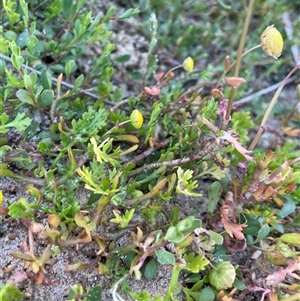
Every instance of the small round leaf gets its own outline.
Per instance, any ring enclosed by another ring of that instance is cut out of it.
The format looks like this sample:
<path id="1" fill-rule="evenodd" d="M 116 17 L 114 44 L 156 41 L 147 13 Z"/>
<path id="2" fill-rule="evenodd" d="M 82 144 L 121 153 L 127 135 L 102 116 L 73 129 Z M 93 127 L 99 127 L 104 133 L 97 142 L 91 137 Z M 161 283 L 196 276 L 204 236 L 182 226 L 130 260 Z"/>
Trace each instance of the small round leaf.
<path id="1" fill-rule="evenodd" d="M 157 258 L 160 264 L 169 264 L 174 265 L 175 263 L 175 258 L 174 254 L 163 249 L 159 249 L 155 251 Z"/>
<path id="2" fill-rule="evenodd" d="M 145 268 L 144 275 L 147 279 L 154 279 L 157 275 L 157 265 L 155 260 L 153 258 L 152 260 L 148 262 Z"/>
<path id="3" fill-rule="evenodd" d="M 87 295 L 86 298 L 87 301 L 101 301 L 102 299 L 102 287 L 98 286 L 96 286 L 91 289 L 90 290 Z"/>
<path id="4" fill-rule="evenodd" d="M 209 280 L 211 284 L 212 285 L 218 290 L 222 290 L 227 289 L 231 287 L 235 279 L 236 274 L 235 270 L 233 266 L 230 262 L 226 261 L 222 262 L 219 262 L 219 263 L 215 265 L 216 270 L 214 269 L 210 272 L 209 276 Z"/>
<path id="5" fill-rule="evenodd" d="M 51 105 L 53 101 L 54 97 L 54 95 L 53 90 L 45 89 L 38 98 L 38 103 L 41 108 L 44 108 Z"/>
<path id="6" fill-rule="evenodd" d="M 205 287 L 205 288 L 201 290 L 199 297 L 199 299 L 198 300 L 213 301 L 215 300 L 215 294 L 212 289 L 211 287 Z"/>

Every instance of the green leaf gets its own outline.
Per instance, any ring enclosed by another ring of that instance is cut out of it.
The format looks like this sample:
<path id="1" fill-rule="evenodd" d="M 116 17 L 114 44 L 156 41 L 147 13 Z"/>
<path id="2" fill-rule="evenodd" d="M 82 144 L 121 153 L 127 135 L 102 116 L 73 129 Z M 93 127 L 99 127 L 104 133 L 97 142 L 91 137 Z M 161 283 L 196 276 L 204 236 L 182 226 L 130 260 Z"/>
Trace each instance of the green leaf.
<path id="1" fill-rule="evenodd" d="M 198 197 L 203 195 L 199 193 L 192 192 L 192 190 L 197 188 L 198 187 L 198 183 L 197 180 L 194 180 L 192 179 L 193 171 L 189 169 L 185 171 L 180 167 L 177 170 L 177 174 L 178 182 L 176 188 L 176 192 L 179 194 L 183 194 L 189 196 L 194 196 Z"/>
<path id="2" fill-rule="evenodd" d="M 9 20 L 9 23 L 12 28 L 14 24 L 14 23 L 20 19 L 20 14 L 16 13 L 17 7 L 17 2 L 8 0 L 7 1 L 3 1 L 3 7 Z"/>
<path id="3" fill-rule="evenodd" d="M 264 225 L 258 232 L 258 234 L 256 240 L 253 242 L 251 243 L 254 244 L 260 241 L 266 237 L 269 233 L 270 232 L 270 228 L 268 224 Z"/>
<path id="4" fill-rule="evenodd" d="M 220 5 L 221 7 L 227 10 L 231 10 L 232 8 L 232 6 L 228 5 L 227 5 L 221 0 L 217 0 L 217 1 Z"/>
<path id="5" fill-rule="evenodd" d="M 226 261 L 222 262 L 220 262 L 215 265 L 216 269 L 212 269 L 209 275 L 209 280 L 211 284 L 212 285 L 218 290 L 222 290 L 226 289 L 231 288 L 234 282 L 236 274 L 234 267 L 230 262 Z"/>
<path id="6" fill-rule="evenodd" d="M 53 90 L 51 90 L 45 89 L 47 90 L 43 90 L 41 94 L 38 98 L 38 103 L 41 108 L 44 108 L 51 105 L 53 101 L 54 97 L 54 93 Z"/>
<path id="7" fill-rule="evenodd" d="M 97 194 L 91 193 L 91 194 L 88 200 L 87 205 L 89 206 L 96 202 L 100 200 L 101 196 L 101 194 Z"/>
<path id="8" fill-rule="evenodd" d="M 127 54 L 119 56 L 118 56 L 113 59 L 118 63 L 124 63 L 129 61 L 131 57 L 131 55 Z"/>
<path id="9" fill-rule="evenodd" d="M 182 242 L 186 234 L 193 232 L 196 228 L 201 228 L 202 224 L 201 220 L 197 219 L 193 216 L 190 216 L 181 221 L 175 226 L 171 226 L 169 227 L 165 236 L 165 239 L 175 243 L 179 243 Z"/>
<path id="10" fill-rule="evenodd" d="M 106 162 L 110 163 L 111 165 L 115 167 L 119 167 L 120 165 L 119 161 L 112 158 L 113 157 L 110 153 L 109 155 L 108 152 L 111 148 L 113 140 L 108 138 L 106 139 L 98 146 L 96 141 L 94 137 L 93 136 L 90 140 L 93 147 L 94 154 L 96 155 L 96 159 L 99 163 Z"/>
<path id="11" fill-rule="evenodd" d="M 84 80 L 84 76 L 82 73 L 80 76 L 76 78 L 74 85 L 74 90 L 76 91 L 82 84 Z"/>
<path id="12" fill-rule="evenodd" d="M 5 125 L 9 119 L 9 117 L 6 113 L 2 113 L 0 117 L 0 122 L 1 120 L 2 125 Z"/>
<path id="13" fill-rule="evenodd" d="M 105 23 L 115 14 L 116 10 L 114 7 L 110 7 L 107 12 L 102 21 L 104 23 Z"/>
<path id="14" fill-rule="evenodd" d="M 8 150 L 11 150 L 11 147 L 7 145 L 3 145 L 1 146 L 0 147 L 0 158 L 3 157 L 4 157 Z"/>
<path id="15" fill-rule="evenodd" d="M 74 219 L 76 224 L 80 227 L 85 228 L 87 227 L 87 221 L 85 217 L 79 212 L 78 211 L 75 215 Z"/>
<path id="16" fill-rule="evenodd" d="M 144 276 L 148 279 L 154 279 L 157 275 L 157 265 L 155 259 L 150 260 L 148 263 L 147 263 L 145 267 Z"/>
<path id="17" fill-rule="evenodd" d="M 81 296 L 83 293 L 83 289 L 81 285 L 80 284 L 76 284 L 72 286 L 69 292 L 68 296 L 68 300 L 75 300 L 76 296 Z"/>
<path id="18" fill-rule="evenodd" d="M 184 260 L 186 261 L 186 269 L 194 273 L 199 273 L 199 271 L 204 270 L 207 265 L 209 264 L 209 260 L 204 257 L 204 255 L 199 255 L 195 257 L 194 258 L 194 253 L 190 253 L 190 254 L 184 256 Z"/>
<path id="19" fill-rule="evenodd" d="M 33 105 L 35 104 L 35 101 L 33 97 L 27 90 L 21 89 L 16 92 L 16 95 L 21 102 L 26 103 Z"/>
<path id="20" fill-rule="evenodd" d="M 179 243 L 184 239 L 184 235 L 181 233 L 180 232 L 176 227 L 172 226 L 170 227 L 169 227 L 165 236 L 165 239 L 171 242 L 175 243 Z"/>
<path id="21" fill-rule="evenodd" d="M 286 201 L 285 201 L 284 205 L 278 213 L 278 215 L 280 218 L 284 218 L 290 214 L 295 212 L 296 206 L 296 205 L 291 196 L 287 195 L 285 197 Z"/>
<path id="22" fill-rule="evenodd" d="M 202 221 L 198 219 L 197 220 L 194 216 L 190 216 L 179 222 L 176 226 L 177 230 L 181 232 L 186 233 L 194 231 L 196 228 L 200 228 L 202 225 Z"/>
<path id="23" fill-rule="evenodd" d="M 9 46 L 15 58 L 16 57 L 21 56 L 21 52 L 20 47 L 18 47 L 16 43 L 13 41 L 9 43 Z M 13 57 L 12 58 L 13 60 Z"/>
<path id="24" fill-rule="evenodd" d="M 82 169 L 80 168 L 77 169 L 77 171 L 79 175 L 86 184 L 85 187 L 90 190 L 94 192 L 96 194 L 108 195 L 111 193 L 116 194 L 114 193 L 118 192 L 118 189 L 107 190 L 109 189 L 103 186 L 105 185 L 99 184 L 94 182 L 92 173 L 88 168 L 82 167 Z"/>
<path id="25" fill-rule="evenodd" d="M 122 14 L 118 17 L 118 20 L 123 20 L 129 18 L 134 15 L 139 13 L 140 11 L 140 9 L 138 8 L 134 8 L 129 9 Z"/>
<path id="26" fill-rule="evenodd" d="M 76 19 L 73 31 L 75 36 L 74 41 L 75 41 L 80 38 L 81 38 L 81 37 L 84 33 L 86 28 L 82 24 L 80 19 Z"/>
<path id="27" fill-rule="evenodd" d="M 62 0 L 63 8 L 63 14 L 65 18 L 69 17 L 72 11 L 73 7 L 73 0 L 64 0 L 63 2 Z"/>
<path id="28" fill-rule="evenodd" d="M 124 260 L 127 268 L 130 268 L 131 264 L 133 260 L 136 256 L 136 253 L 132 251 L 130 252 L 124 256 Z"/>
<path id="29" fill-rule="evenodd" d="M 199 299 L 198 300 L 213 301 L 215 300 L 215 294 L 213 290 L 212 291 L 211 287 L 205 287 L 205 288 L 201 290 L 199 297 Z"/>
<path id="30" fill-rule="evenodd" d="M 72 120 L 72 125 L 75 137 L 77 135 L 79 135 L 83 139 L 82 143 L 89 139 L 93 136 L 97 134 L 102 128 L 106 127 L 107 111 L 106 109 L 94 110 L 90 105 L 87 110 L 84 114 L 83 112 L 82 118 L 77 121 L 76 120 Z"/>
<path id="31" fill-rule="evenodd" d="M 25 299 L 25 295 L 15 286 L 9 283 L 8 283 L 3 286 L 1 283 L 0 288 L 0 300 L 3 301 L 12 301 L 23 300 Z"/>
<path id="32" fill-rule="evenodd" d="M 128 211 L 129 210 L 126 210 L 124 215 L 122 218 L 121 214 L 120 216 L 116 210 L 113 210 L 113 214 L 115 215 L 115 218 L 111 219 L 110 222 L 116 223 L 120 225 L 121 228 L 126 228 L 131 220 L 133 216 L 135 209 L 133 208 Z"/>
<path id="33" fill-rule="evenodd" d="M 204 281 L 203 279 L 199 280 L 201 276 L 198 274 L 193 274 L 188 278 L 194 283 L 195 281 L 195 284 L 193 285 L 191 290 L 194 292 L 199 292 L 200 290 L 203 286 Z"/>
<path id="34" fill-rule="evenodd" d="M 102 299 L 102 287 L 98 286 L 94 286 L 96 287 L 91 288 L 87 294 L 86 297 L 86 301 L 101 301 Z"/>
<path id="35" fill-rule="evenodd" d="M 22 66 L 22 65 L 24 62 L 24 60 L 22 56 L 15 56 L 14 53 L 11 57 L 12 63 L 14 67 L 18 70 L 20 70 Z"/>
<path id="36" fill-rule="evenodd" d="M 280 233 L 284 233 L 285 232 L 284 225 L 280 224 L 279 225 L 277 221 L 274 223 L 270 223 L 270 226 L 274 228 L 274 229 Z"/>
<path id="37" fill-rule="evenodd" d="M 28 74 L 24 74 L 24 78 L 23 76 L 24 81 L 24 85 L 26 89 L 32 85 L 32 80 L 31 78 Z"/>
<path id="38" fill-rule="evenodd" d="M 7 168 L 7 164 L 5 163 L 0 163 L 0 176 L 4 176 L 14 178 L 19 178 L 22 176 L 19 176 Z"/>
<path id="39" fill-rule="evenodd" d="M 156 125 L 159 119 L 158 117 L 160 114 L 163 108 L 163 105 L 161 104 L 156 104 L 153 109 L 151 115 L 150 119 L 147 125 L 148 130 L 147 131 L 147 135 L 144 143 L 146 143 L 150 137 L 154 132 L 156 128 Z"/>
<path id="40" fill-rule="evenodd" d="M 76 67 L 75 69 L 75 65 L 76 65 L 74 60 L 71 60 L 67 62 L 65 66 L 65 72 L 67 77 L 69 77 L 71 73 L 75 71 Z"/>
<path id="41" fill-rule="evenodd" d="M 102 80 L 107 82 L 108 84 L 111 78 L 114 73 L 114 69 L 113 68 L 108 66 L 108 67 L 105 68 L 102 72 L 100 77 Z"/>
<path id="42" fill-rule="evenodd" d="M 220 183 L 216 181 L 217 182 L 213 182 L 210 187 L 209 194 L 208 209 L 209 213 L 213 213 L 215 210 L 219 201 L 221 193 L 222 193 L 222 187 Z"/>
<path id="43" fill-rule="evenodd" d="M 36 46 L 39 42 L 37 38 L 33 35 L 32 35 L 28 38 L 27 43 L 27 49 L 26 47 L 28 54 L 29 54 L 33 56 L 39 55 L 38 54 L 38 52 L 36 50 Z M 35 23 L 33 22 L 31 25 L 32 25 Z"/>
<path id="44" fill-rule="evenodd" d="M 246 285 L 241 281 L 237 279 L 236 278 L 233 284 L 233 287 L 237 288 L 238 290 L 243 291 L 246 287 Z"/>
<path id="45" fill-rule="evenodd" d="M 240 142 L 244 142 L 248 141 L 249 137 L 248 132 L 254 125 L 252 118 L 249 111 L 237 111 L 239 112 L 234 112 L 232 115 L 232 121 L 231 119 L 232 125 L 232 130 L 233 128 L 234 132 L 239 133 L 239 140 Z"/>
<path id="46" fill-rule="evenodd" d="M 29 118 L 28 117 L 24 118 L 25 114 L 26 113 L 18 113 L 16 117 L 10 124 L 10 126 L 12 126 L 16 128 L 17 130 L 21 131 L 25 130 L 25 128 L 29 125 L 30 125 L 32 120 Z"/>
<path id="47" fill-rule="evenodd" d="M 20 0 L 20 6 L 23 12 L 23 18 L 26 28 L 28 25 L 28 5 L 27 1 L 23 0 Z"/>
<path id="48" fill-rule="evenodd" d="M 216 244 L 221 245 L 223 244 L 223 241 L 224 239 L 222 235 L 215 232 L 211 230 L 208 230 L 208 232 L 211 238 Z"/>
<path id="49" fill-rule="evenodd" d="M 6 62 L 4 60 L 0 59 L 0 73 L 1 75 L 4 74 L 6 65 Z M 3 49 L 3 47 L 0 43 L 0 47 L 2 47 Z M 1 39 L 0 42 L 1 44 Z M 1 96 L 2 98 L 2 95 Z M 2 110 L 1 111 L 2 113 Z"/>
<path id="50" fill-rule="evenodd" d="M 62 64 L 57 64 L 53 65 L 49 68 L 56 73 L 64 73 L 65 69 L 64 71 L 64 65 Z"/>
<path id="51" fill-rule="evenodd" d="M 201 113 L 203 117 L 207 119 L 212 119 L 213 121 L 216 117 L 217 116 L 216 113 L 218 105 L 218 103 L 214 100 L 212 99 L 208 101 L 208 102 L 203 108 Z"/>
<path id="52" fill-rule="evenodd" d="M 295 246 L 300 246 L 300 233 L 285 233 L 287 234 L 283 234 L 281 237 L 274 239 L 277 240 L 282 241 L 288 244 L 291 244 Z"/>
<path id="53" fill-rule="evenodd" d="M 41 73 L 41 82 L 44 89 L 51 89 L 52 85 L 52 78 L 50 73 L 45 69 L 43 69 L 43 71 Z"/>
<path id="54" fill-rule="evenodd" d="M 164 265 L 165 264 L 169 264 L 174 265 L 175 263 L 175 258 L 174 254 L 163 249 L 159 249 L 155 251 L 156 256 L 159 263 Z"/>
<path id="55" fill-rule="evenodd" d="M 32 218 L 34 217 L 33 214 L 28 211 L 29 209 L 29 205 L 24 198 L 21 197 L 18 201 L 9 206 L 9 213 L 8 213 L 11 217 L 16 218 L 27 217 Z"/>
<path id="56" fill-rule="evenodd" d="M 247 227 L 243 229 L 243 233 L 247 235 L 253 235 L 257 234 L 260 229 L 260 222 L 256 219 L 254 219 L 247 217 Z"/>
<path id="57" fill-rule="evenodd" d="M 7 83 L 6 88 L 12 88 L 10 87 L 16 88 L 20 88 L 24 87 L 24 81 L 22 80 L 20 81 L 14 74 L 11 70 L 5 68 L 6 77 Z M 8 93 L 8 90 L 7 91 Z"/>
<path id="58" fill-rule="evenodd" d="M 24 119 L 25 113 L 18 113 L 14 120 L 9 123 L 7 123 L 9 117 L 6 113 L 2 113 L 0 116 L 0 123 L 1 121 L 0 129 L 0 133 L 4 133 L 8 132 L 9 128 L 13 128 L 14 126 L 17 130 L 22 131 L 24 131 L 26 127 L 30 125 L 31 121 L 31 119 L 27 117 L 25 118 Z"/>
<path id="59" fill-rule="evenodd" d="M 130 296 L 136 301 L 149 301 L 151 300 L 150 297 L 149 293 L 145 291 L 139 292 L 133 292 L 129 291 Z"/>
<path id="60" fill-rule="evenodd" d="M 21 49 L 23 49 L 25 47 L 30 36 L 31 35 L 27 32 L 29 31 L 24 31 L 26 32 L 22 32 L 18 37 L 16 43 L 20 48 Z M 18 70 L 21 66 L 18 68 L 17 68 Z M 23 61 L 24 63 L 24 60 Z"/>
<path id="61" fill-rule="evenodd" d="M 111 202 L 111 203 L 117 206 L 122 204 L 125 199 L 127 195 L 128 194 L 124 191 L 121 192 L 113 196 L 112 195 Z"/>

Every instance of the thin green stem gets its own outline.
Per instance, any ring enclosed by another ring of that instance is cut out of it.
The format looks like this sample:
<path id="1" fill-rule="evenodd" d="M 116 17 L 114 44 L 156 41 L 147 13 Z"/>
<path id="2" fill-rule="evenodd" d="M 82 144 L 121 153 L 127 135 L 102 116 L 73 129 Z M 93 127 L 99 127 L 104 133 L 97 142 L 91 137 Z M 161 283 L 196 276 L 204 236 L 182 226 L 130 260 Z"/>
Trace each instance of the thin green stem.
<path id="1" fill-rule="evenodd" d="M 234 77 L 238 77 L 240 68 L 243 51 L 246 37 L 248 30 L 253 9 L 254 4 L 254 0 L 249 0 L 249 5 L 247 9 L 247 12 L 245 21 L 242 34 L 239 45 L 236 62 L 234 72 Z M 223 121 L 222 128 L 224 130 L 225 130 L 229 120 L 231 113 L 234 98 L 236 90 L 233 86 L 231 92 L 229 99 L 228 104 L 226 115 Z"/>
<path id="2" fill-rule="evenodd" d="M 236 64 L 237 60 L 235 60 L 229 67 L 225 69 L 223 73 L 219 79 L 217 84 L 216 87 L 217 89 L 220 85 L 222 80 L 225 76 L 231 69 Z M 254 50 L 261 47 L 261 45 L 259 44 L 249 49 L 243 53 L 241 57 L 243 57 Z"/>
<path id="3" fill-rule="evenodd" d="M 180 65 L 176 66 L 169 70 L 167 73 L 163 74 L 163 75 L 160 79 L 160 81 L 164 79 L 165 77 L 166 79 L 168 75 L 175 70 L 180 68 L 184 66 L 183 65 Z"/>
<path id="4" fill-rule="evenodd" d="M 257 144 L 260 139 L 262 135 L 265 130 L 266 123 L 275 104 L 281 92 L 287 81 L 291 76 L 294 73 L 299 69 L 300 69 L 300 65 L 296 65 L 292 70 L 285 78 L 281 83 L 274 95 L 265 113 L 259 129 L 255 137 L 251 143 L 248 149 L 249 150 L 253 150 Z"/>
<path id="5" fill-rule="evenodd" d="M 125 120 L 127 121 L 124 121 L 120 123 L 119 124 L 114 126 L 104 134 L 103 134 L 102 138 L 106 137 L 107 136 L 113 132 L 113 131 L 121 126 L 122 126 L 130 122 L 130 120 Z"/>
<path id="6" fill-rule="evenodd" d="M 167 294 L 166 295 L 164 299 L 164 301 L 168 301 L 172 299 L 174 291 L 175 291 L 177 283 L 178 283 L 179 276 L 180 272 L 182 269 L 183 268 L 177 265 L 179 264 L 175 264 L 175 265 L 173 269 L 171 278 L 170 283 Z"/>

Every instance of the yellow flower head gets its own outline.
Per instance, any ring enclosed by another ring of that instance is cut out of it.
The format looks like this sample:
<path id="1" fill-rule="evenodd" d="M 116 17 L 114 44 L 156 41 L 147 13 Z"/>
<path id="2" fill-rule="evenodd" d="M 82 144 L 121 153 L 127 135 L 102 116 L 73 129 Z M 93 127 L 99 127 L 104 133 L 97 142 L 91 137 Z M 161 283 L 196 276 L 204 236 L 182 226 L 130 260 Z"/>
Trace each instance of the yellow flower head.
<path id="1" fill-rule="evenodd" d="M 187 72 L 189 72 L 193 71 L 194 67 L 194 62 L 192 58 L 190 57 L 189 57 L 184 60 L 182 65 L 184 70 Z"/>
<path id="2" fill-rule="evenodd" d="M 273 25 L 267 27 L 261 35 L 260 38 L 260 44 L 265 54 L 276 59 L 281 55 L 283 47 L 283 39 L 280 33 Z"/>
<path id="3" fill-rule="evenodd" d="M 139 110 L 135 109 L 134 112 L 133 110 L 130 116 L 131 123 L 136 129 L 140 129 L 143 124 L 144 118 L 143 120 L 143 116 Z"/>

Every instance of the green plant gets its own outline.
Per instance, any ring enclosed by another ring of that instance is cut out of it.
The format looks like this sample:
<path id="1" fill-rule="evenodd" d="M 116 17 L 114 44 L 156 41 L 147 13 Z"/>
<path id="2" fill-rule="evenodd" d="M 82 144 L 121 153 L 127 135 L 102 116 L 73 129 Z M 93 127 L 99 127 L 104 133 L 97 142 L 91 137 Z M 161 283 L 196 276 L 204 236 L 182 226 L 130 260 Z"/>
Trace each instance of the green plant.
<path id="1" fill-rule="evenodd" d="M 193 45 L 197 59 L 208 55 L 200 46 L 188 41 L 197 35 L 198 29 L 188 25 L 183 32 L 177 32 L 180 22 L 175 17 L 182 7 L 189 9 L 188 3 L 174 2 L 172 16 L 164 28 L 160 27 L 161 16 L 152 12 L 149 18 L 147 60 L 142 86 L 137 85 L 138 93 L 131 97 L 124 97 L 122 89 L 116 85 L 114 78 L 117 62 L 110 57 L 115 48 L 111 35 L 114 24 L 139 13 L 139 9 L 129 9 L 119 13 L 110 7 L 103 16 L 91 14 L 86 1 L 51 1 L 47 7 L 39 8 L 37 0 L 32 2 L 3 0 L 4 14 L 1 61 L 1 70 L 7 77 L 1 88 L 1 108 L 5 111 L 0 115 L 1 153 L 0 175 L 25 181 L 27 193 L 12 204 L 8 198 L 4 202 L 2 215 L 24 220 L 28 229 L 29 253 L 13 252 L 11 256 L 25 261 L 34 274 L 33 280 L 43 284 L 47 266 L 52 263 L 50 259 L 68 247 L 96 244 L 94 257 L 106 259 L 97 266 L 100 275 L 112 274 L 115 282 L 111 287 L 112 300 L 123 300 L 117 291 L 122 282 L 131 274 L 138 280 L 155 278 L 161 265 L 173 266 L 170 283 L 165 296 L 153 296 L 154 300 L 175 300 L 181 292 L 188 300 L 233 298 L 236 291 L 246 289 L 240 277 L 242 270 L 230 262 L 228 253 L 252 248 L 259 251 L 275 266 L 288 265 L 284 272 L 271 274 L 266 287 L 254 280 L 250 289 L 276 298 L 287 275 L 294 277 L 299 257 L 298 228 L 299 216 L 294 213 L 299 203 L 299 168 L 300 154 L 295 143 L 288 143 L 276 149 L 255 150 L 283 88 L 292 74 L 298 71 L 299 65 L 293 67 L 278 88 L 260 122 L 255 121 L 252 112 L 240 110 L 234 111 L 234 100 L 242 93 L 246 82 L 251 88 L 251 67 L 248 75 L 243 69 L 244 56 L 260 46 L 271 58 L 277 58 L 282 51 L 282 37 L 274 27 L 269 27 L 263 32 L 260 45 L 243 52 L 255 1 L 249 1 L 241 37 L 234 36 L 235 45 L 239 42 L 236 59 L 232 64 L 226 55 L 224 71 L 216 61 L 216 69 L 210 61 L 206 71 L 198 71 L 188 49 Z M 194 216 L 184 213 L 180 205 L 172 204 L 174 197 L 181 197 L 181 204 L 192 198 L 199 198 L 206 195 L 205 182 L 209 186 L 208 216 L 205 222 Z M 160 67 L 157 61 L 157 46 L 166 46 L 170 40 L 177 44 L 176 55 L 185 54 L 182 63 L 175 63 L 165 72 L 158 72 Z M 69 293 L 69 300 L 101 300 L 102 289 L 98 286 L 86 291 L 78 284 L 74 284 Z M 100 50 L 88 72 L 81 73 L 78 63 L 89 45 L 96 45 Z M 93 267 L 96 261 L 87 262 L 76 261 L 66 265 L 66 272 Z M 35 251 L 34 233 L 38 233 L 48 242 L 39 255 Z M 137 300 L 151 300 L 149 292 L 132 292 L 128 288 L 124 291 Z M 18 152 L 14 152 L 10 141 L 14 130 L 22 136 Z M 222 7 L 228 17 L 231 9 L 239 9 L 240 3 L 226 5 L 219 0 L 216 15 Z M 169 10 L 165 2 L 146 1 L 149 8 Z M 248 132 L 256 125 L 260 126 L 250 143 Z M 200 77 L 207 81 L 190 86 L 189 81 Z M 86 200 L 77 196 L 81 188 L 89 195 Z M 205 12 L 203 4 L 192 4 L 196 11 Z M 216 45 L 224 47 L 224 41 L 216 37 Z M 121 246 L 116 242 L 122 237 L 126 237 L 125 244 Z M 276 34 L 274 45 L 268 33 Z M 181 79 L 174 71 L 185 72 Z M 271 285 L 274 277 L 277 291 Z M 28 144 L 32 144 L 34 151 L 28 150 Z M 227 76 L 233 66 L 233 76 Z M 46 125 L 40 125 L 38 120 L 44 120 Z M 42 222 L 39 214 L 48 218 Z M 298 288 L 292 287 L 291 291 L 297 293 Z M 285 119 L 286 126 L 292 117 Z M 240 23 L 243 17 L 236 17 Z M 209 30 L 213 24 L 206 24 Z M 210 32 L 205 39 L 212 37 Z"/>
<path id="2" fill-rule="evenodd" d="M 67 301 L 83 300 L 84 301 L 101 301 L 102 299 L 102 290 L 101 286 L 96 286 L 90 289 L 86 292 L 85 293 L 83 288 L 80 284 L 76 284 L 72 286 L 69 292 L 68 299 Z"/>
<path id="3" fill-rule="evenodd" d="M 0 286 L 0 296 L 1 300 L 6 301 L 12 300 L 13 301 L 18 300 L 22 300 L 22 297 L 23 299 L 25 295 L 14 285 L 9 283 L 6 283 L 5 285 L 1 283 Z"/>

